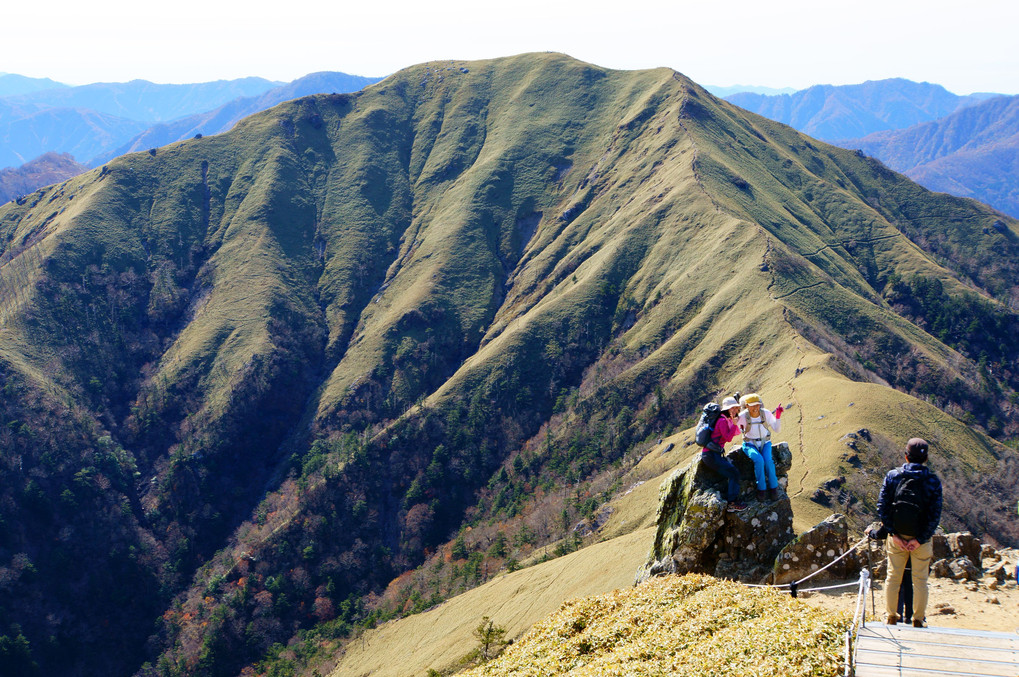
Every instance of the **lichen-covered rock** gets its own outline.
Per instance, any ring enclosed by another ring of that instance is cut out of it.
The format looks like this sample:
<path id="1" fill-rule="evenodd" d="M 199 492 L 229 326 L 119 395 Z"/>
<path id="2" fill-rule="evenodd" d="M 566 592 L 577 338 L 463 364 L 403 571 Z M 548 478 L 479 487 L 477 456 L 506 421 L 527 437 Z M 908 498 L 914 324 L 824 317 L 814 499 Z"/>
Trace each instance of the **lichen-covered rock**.
<path id="1" fill-rule="evenodd" d="M 781 491 L 779 501 L 749 502 L 747 511 L 725 514 L 722 532 L 713 545 L 713 550 L 709 559 L 715 562 L 714 575 L 718 577 L 745 580 L 762 581 L 769 576 L 777 555 L 794 536 L 792 524 L 792 510 L 787 496 Z"/>
<path id="2" fill-rule="evenodd" d="M 846 517 L 841 514 L 834 514 L 808 531 L 802 534 L 784 547 L 775 560 L 773 580 L 775 584 L 783 584 L 799 580 L 833 561 L 849 549 L 848 524 Z M 859 563 L 856 555 L 852 554 L 810 580 L 811 584 L 825 580 L 844 579 L 859 570 Z"/>
<path id="3" fill-rule="evenodd" d="M 663 484 L 660 490 L 656 536 L 646 563 L 637 571 L 636 582 L 642 582 L 651 576 L 697 572 L 745 580 L 761 580 L 770 573 L 775 556 L 792 537 L 792 510 L 784 490 L 792 457 L 786 443 L 772 446 L 780 488 L 778 501 L 749 501 L 748 509 L 741 512 L 726 512 L 728 504 L 723 498 L 724 479 L 701 463 L 699 454 L 688 466 L 674 473 Z M 752 462 L 737 448 L 726 454 L 741 472 L 741 489 L 744 495 L 753 495 L 756 491 Z"/>

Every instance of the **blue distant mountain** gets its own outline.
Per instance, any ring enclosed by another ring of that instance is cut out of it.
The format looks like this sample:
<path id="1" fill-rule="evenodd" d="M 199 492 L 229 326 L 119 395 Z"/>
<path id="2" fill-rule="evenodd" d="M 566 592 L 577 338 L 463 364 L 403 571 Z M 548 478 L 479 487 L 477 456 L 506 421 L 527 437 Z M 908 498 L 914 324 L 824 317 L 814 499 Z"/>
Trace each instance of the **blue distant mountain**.
<path id="1" fill-rule="evenodd" d="M 999 96 L 958 111 L 943 118 L 904 129 L 880 132 L 858 139 L 845 141 L 839 145 L 860 149 L 929 189 L 982 201 L 1014 217 L 1019 217 L 1019 96 Z"/>
<path id="2" fill-rule="evenodd" d="M 294 98 L 321 93 L 340 93 L 357 91 L 382 79 L 354 76 L 337 72 L 321 72 L 308 75 L 292 82 L 270 90 L 259 96 L 235 99 L 215 109 L 150 127 L 123 145 L 106 154 L 91 158 L 90 164 L 95 166 L 121 154 L 161 146 L 199 134 L 208 135 L 227 131 L 243 118 Z"/>
<path id="3" fill-rule="evenodd" d="M 818 85 L 789 94 L 767 95 L 744 92 L 727 96 L 727 100 L 741 107 L 769 118 L 789 125 L 800 131 L 822 140 L 835 141 L 862 137 L 873 133 L 893 129 L 899 129 L 940 118 L 987 99 L 991 94 L 955 95 L 939 85 L 896 78 L 843 86 Z"/>
<path id="4" fill-rule="evenodd" d="M 100 83 L 35 91 L 8 98 L 12 103 L 37 105 L 52 108 L 82 108 L 108 115 L 151 123 L 171 120 L 215 108 L 238 97 L 256 96 L 285 83 L 271 81 L 261 78 L 249 78 L 190 84 L 157 84 L 142 79 L 123 83 Z"/>
<path id="5" fill-rule="evenodd" d="M 32 78 L 15 74 L 2 73 L 0 76 L 0 97 L 19 95 L 44 90 L 65 88 L 69 86 L 52 80 L 48 78 Z"/>
<path id="6" fill-rule="evenodd" d="M 750 93 L 771 96 L 794 93 L 799 90 L 790 87 L 784 88 L 774 88 L 750 85 L 737 85 L 725 86 L 705 85 L 704 88 L 714 95 L 719 97 L 724 98 L 740 93 Z"/>
<path id="7" fill-rule="evenodd" d="M 60 108 L 47 107 L 39 104 L 14 103 L 8 98 L 0 98 L 0 168 L 17 167 L 48 152 L 69 153 L 76 158 L 90 158 L 116 147 L 148 127 L 149 123 L 122 118 L 86 109 Z"/>
<path id="8" fill-rule="evenodd" d="M 23 88 L 34 86 L 38 89 L 0 98 L 0 168 L 17 167 L 48 152 L 69 153 L 79 162 L 93 166 L 132 149 L 158 146 L 199 133 L 210 134 L 226 131 L 241 118 L 289 99 L 314 93 L 355 91 L 380 79 L 327 72 L 309 75 L 289 83 L 278 83 L 259 78 L 181 85 L 161 85 L 141 80 L 124 83 L 99 83 L 72 88 L 55 82 L 14 75 L 0 76 L 0 85 L 6 82 Z"/>

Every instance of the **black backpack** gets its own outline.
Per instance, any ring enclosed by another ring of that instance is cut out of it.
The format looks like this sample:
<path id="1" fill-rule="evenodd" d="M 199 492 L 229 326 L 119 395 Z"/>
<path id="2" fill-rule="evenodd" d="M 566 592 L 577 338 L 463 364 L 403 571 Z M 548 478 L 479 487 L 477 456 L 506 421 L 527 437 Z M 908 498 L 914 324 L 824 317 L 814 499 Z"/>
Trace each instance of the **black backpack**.
<path id="1" fill-rule="evenodd" d="M 707 448 L 713 451 L 721 452 L 721 448 L 711 439 L 716 424 L 721 414 L 721 410 L 718 404 L 714 402 L 710 402 L 703 407 L 702 412 L 695 435 L 695 441 L 698 446 L 702 448 Z"/>
<path id="2" fill-rule="evenodd" d="M 906 475 L 898 484 L 895 490 L 892 505 L 892 529 L 895 534 L 915 537 L 918 536 L 926 524 L 926 506 L 924 482 L 925 478 L 921 475 Z"/>

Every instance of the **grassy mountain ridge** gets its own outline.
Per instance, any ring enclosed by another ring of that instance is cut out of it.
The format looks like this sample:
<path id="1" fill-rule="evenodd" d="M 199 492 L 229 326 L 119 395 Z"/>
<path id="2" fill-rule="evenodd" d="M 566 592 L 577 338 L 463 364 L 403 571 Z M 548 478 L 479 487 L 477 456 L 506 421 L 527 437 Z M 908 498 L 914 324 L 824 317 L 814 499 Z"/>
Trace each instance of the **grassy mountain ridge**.
<path id="1" fill-rule="evenodd" d="M 915 276 L 938 279 L 948 299 L 978 297 L 994 312 L 1012 316 L 1001 300 L 1014 292 L 1015 224 L 983 234 L 1000 216 L 981 205 L 931 194 L 865 158 L 826 145 L 726 104 L 671 70 L 613 72 L 552 53 L 478 62 L 438 62 L 411 67 L 355 95 L 321 95 L 287 102 L 240 122 L 231 132 L 134 154 L 0 208 L 3 364 L 47 407 L 78 406 L 82 450 L 67 468 L 48 468 L 42 443 L 33 441 L 4 485 L 7 524 L 29 509 L 32 477 L 52 504 L 67 473 L 103 474 L 95 459 L 105 443 L 127 474 L 117 485 L 127 504 L 113 519 L 136 538 L 145 592 L 166 609 L 157 628 L 145 608 L 120 621 L 152 633 L 145 649 L 108 656 L 114 673 L 137 668 L 145 650 L 149 674 L 231 674 L 315 621 L 355 622 L 358 600 L 429 557 L 467 521 L 526 513 L 529 495 L 554 494 L 620 462 L 635 445 L 688 418 L 706 396 L 747 385 L 797 397 L 798 376 L 813 367 L 833 381 L 887 383 L 958 413 L 1000 436 L 1014 435 L 1014 352 L 990 355 L 985 363 L 922 330 L 940 309 L 905 296 Z M 53 549 L 19 532 L 0 555 L 32 550 L 48 574 L 12 597 L 11 609 L 48 608 Z M 1007 452 L 989 441 L 967 449 L 957 429 L 945 440 L 948 456 L 980 470 Z M 34 648 L 53 632 L 40 610 L 24 626 Z M 826 440 L 814 467 L 837 467 L 838 440 Z M 72 614 L 65 635 L 74 636 L 84 618 Z"/>

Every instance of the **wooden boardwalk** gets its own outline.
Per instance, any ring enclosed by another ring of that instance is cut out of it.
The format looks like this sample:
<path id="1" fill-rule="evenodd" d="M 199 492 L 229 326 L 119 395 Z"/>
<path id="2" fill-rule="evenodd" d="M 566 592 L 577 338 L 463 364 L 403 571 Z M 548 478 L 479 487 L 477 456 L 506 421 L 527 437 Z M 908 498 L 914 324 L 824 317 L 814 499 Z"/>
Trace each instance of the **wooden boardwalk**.
<path id="1" fill-rule="evenodd" d="M 855 677 L 931 677 L 937 675 L 995 677 L 1019 677 L 1019 633 L 984 632 L 971 630 L 931 627 L 921 629 L 906 625 L 890 626 L 871 622 L 859 630 L 856 651 Z"/>

